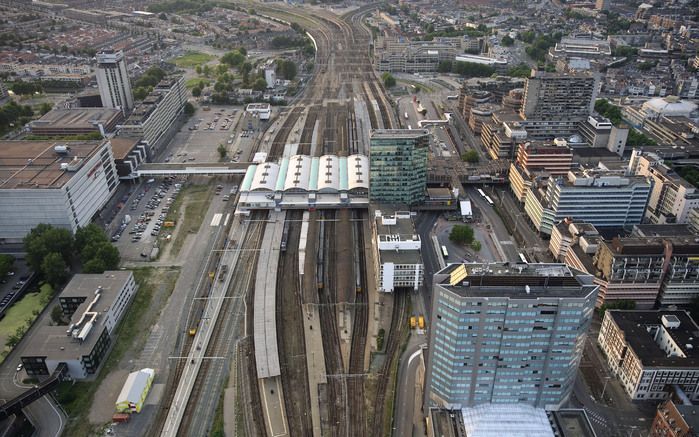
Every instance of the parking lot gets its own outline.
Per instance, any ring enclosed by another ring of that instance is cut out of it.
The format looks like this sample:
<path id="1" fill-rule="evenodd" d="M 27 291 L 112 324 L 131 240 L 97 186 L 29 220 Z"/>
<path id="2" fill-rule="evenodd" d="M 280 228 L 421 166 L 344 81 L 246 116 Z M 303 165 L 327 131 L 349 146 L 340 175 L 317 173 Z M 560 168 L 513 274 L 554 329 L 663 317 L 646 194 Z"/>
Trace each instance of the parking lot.
<path id="1" fill-rule="evenodd" d="M 176 223 L 168 223 L 166 219 L 171 205 L 174 201 L 182 186 L 184 179 L 168 178 L 159 180 L 151 179 L 147 181 L 131 196 L 131 200 L 124 207 L 125 214 L 119 216 L 121 223 L 111 237 L 113 242 L 117 245 L 123 258 L 127 260 L 148 259 L 154 247 L 158 247 L 157 241 L 159 237 L 165 239 L 170 238 L 171 230 Z"/>
<path id="2" fill-rule="evenodd" d="M 16 259 L 11 271 L 5 276 L 0 279 L 0 313 L 4 313 L 15 300 L 20 297 L 25 290 L 31 273 L 24 260 Z"/>

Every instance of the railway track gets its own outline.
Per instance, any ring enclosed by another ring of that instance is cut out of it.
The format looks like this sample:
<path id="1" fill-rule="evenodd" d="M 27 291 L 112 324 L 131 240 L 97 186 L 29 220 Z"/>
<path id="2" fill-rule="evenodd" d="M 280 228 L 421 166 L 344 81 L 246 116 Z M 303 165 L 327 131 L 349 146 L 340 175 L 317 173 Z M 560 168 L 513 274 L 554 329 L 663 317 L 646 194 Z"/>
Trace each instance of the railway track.
<path id="1" fill-rule="evenodd" d="M 290 436 L 306 436 L 312 434 L 311 408 L 306 358 L 306 349 L 303 333 L 304 329 L 303 325 L 302 294 L 298 265 L 298 257 L 301 222 L 303 215 L 302 211 L 295 210 L 287 212 L 288 236 L 286 240 L 287 248 L 280 253 L 279 270 L 282 274 L 278 275 L 276 289 L 276 301 L 277 333 L 281 372 L 281 376 L 286 414 L 288 421 Z"/>
<path id="2" fill-rule="evenodd" d="M 365 248 L 364 241 L 364 219 L 367 214 L 363 211 L 353 211 L 352 218 L 357 220 L 353 221 L 355 247 L 354 262 L 355 279 L 354 310 L 351 346 L 348 371 L 351 377 L 347 380 L 348 390 L 348 395 L 351 400 L 350 405 L 350 414 L 353 419 L 349 421 L 350 427 L 349 435 L 358 437 L 370 435 L 368 431 L 364 387 L 364 377 L 352 376 L 364 374 L 365 349 L 367 337 L 368 313 Z"/>
<path id="3" fill-rule="evenodd" d="M 394 303 L 390 330 L 386 338 L 385 360 L 378 378 L 376 391 L 377 395 L 374 404 L 372 429 L 376 435 L 385 435 L 385 431 L 391 416 L 386 413 L 386 397 L 394 362 L 398 359 L 397 352 L 400 345 L 402 332 L 405 331 L 407 322 L 409 294 L 404 292 L 396 292 L 394 295 Z"/>
<path id="4" fill-rule="evenodd" d="M 211 338 L 205 351 L 205 356 L 210 358 L 203 360 L 194 383 L 193 388 L 188 400 L 178 434 L 189 436 L 206 435 L 206 428 L 201 422 L 211 422 L 205 419 L 206 413 L 213 413 L 215 406 L 211 404 L 218 401 L 218 397 L 212 397 L 208 392 L 221 376 L 221 372 L 228 369 L 233 351 L 232 342 L 235 337 L 235 329 L 240 327 L 234 323 L 241 306 L 236 291 L 246 290 L 252 292 L 252 277 L 256 270 L 257 260 L 264 230 L 265 221 L 253 221 L 239 246 L 242 252 L 235 267 L 235 272 L 228 288 Z M 234 245 L 228 249 L 238 249 Z M 209 405 L 200 405 L 208 402 Z"/>
<path id="5" fill-rule="evenodd" d="M 281 158 L 288 138 L 293 127 L 303 111 L 303 107 L 293 107 L 277 133 L 275 134 L 268 157 L 268 160 L 272 161 Z"/>

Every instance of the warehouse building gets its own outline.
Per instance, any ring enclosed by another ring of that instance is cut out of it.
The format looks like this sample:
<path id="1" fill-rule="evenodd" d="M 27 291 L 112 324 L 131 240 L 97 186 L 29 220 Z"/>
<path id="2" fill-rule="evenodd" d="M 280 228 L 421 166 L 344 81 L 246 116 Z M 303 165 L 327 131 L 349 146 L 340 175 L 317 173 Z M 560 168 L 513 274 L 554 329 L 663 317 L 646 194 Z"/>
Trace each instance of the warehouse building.
<path id="1" fill-rule="evenodd" d="M 121 271 L 107 271 L 101 274 L 76 274 L 65 287 L 59 296 L 59 300 L 64 316 L 71 319 L 69 326 L 56 326 L 52 324 L 50 312 L 45 312 L 38 322 L 38 327 L 27 340 L 27 344 L 20 358 L 29 377 L 51 375 L 60 362 L 67 363 L 69 377 L 76 379 L 85 379 L 97 373 L 115 340 L 113 334 L 116 327 L 122 318 L 137 288 L 132 271 Z"/>
<path id="2" fill-rule="evenodd" d="M 104 206 L 114 193 L 119 182 L 117 177 L 111 145 L 108 140 L 62 142 L 40 141 L 0 141 L 0 227 L 0 239 L 9 242 L 20 241 L 32 228 L 41 223 L 69 229 L 73 232 L 79 227 L 87 225 L 98 211 Z"/>
<path id="3" fill-rule="evenodd" d="M 608 364 L 631 400 L 662 400 L 669 399 L 673 391 L 673 385 L 678 385 L 690 400 L 695 401 L 699 399 L 699 343 L 696 336 L 699 328 L 693 319 L 684 311 L 646 311 L 606 310 L 598 338 L 598 343 L 607 359 Z"/>
<path id="4" fill-rule="evenodd" d="M 129 374 L 116 402 L 116 411 L 119 413 L 140 413 L 153 381 L 155 374 L 154 369 L 149 368 L 145 368 Z"/>
<path id="5" fill-rule="evenodd" d="M 377 253 L 375 259 L 377 263 L 375 270 L 378 276 L 376 281 L 380 292 L 394 292 L 396 288 L 411 288 L 417 291 L 424 278 L 424 267 L 420 254 L 421 242 L 420 237 L 416 234 L 409 211 L 397 211 L 391 214 L 387 211 L 376 210 L 373 230 Z"/>

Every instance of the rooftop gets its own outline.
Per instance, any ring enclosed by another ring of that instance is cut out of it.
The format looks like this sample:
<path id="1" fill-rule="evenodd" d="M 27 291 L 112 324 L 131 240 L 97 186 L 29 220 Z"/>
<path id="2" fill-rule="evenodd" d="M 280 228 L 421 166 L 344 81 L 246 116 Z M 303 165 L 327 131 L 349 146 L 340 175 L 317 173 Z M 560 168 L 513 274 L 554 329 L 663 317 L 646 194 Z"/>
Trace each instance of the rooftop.
<path id="1" fill-rule="evenodd" d="M 77 324 L 85 313 L 90 310 L 97 313 L 92 329 L 87 331 L 82 342 L 68 333 L 70 326 L 50 326 L 50 316 L 47 312 L 39 322 L 40 326 L 32 335 L 24 351 L 23 356 L 49 357 L 53 360 L 64 360 L 79 359 L 82 355 L 90 353 L 105 327 L 106 317 L 100 316 L 112 306 L 120 291 L 133 273 L 127 270 L 107 271 L 101 274 L 76 274 L 60 294 L 60 298 L 79 297 L 85 299 L 71 316 L 71 325 Z M 99 288 L 99 298 L 91 305 Z"/>
<path id="2" fill-rule="evenodd" d="M 644 366 L 657 367 L 688 367 L 695 368 L 699 366 L 699 328 L 691 317 L 684 311 L 665 311 L 661 310 L 653 311 L 613 310 L 606 311 L 623 333 L 625 340 Z M 679 327 L 672 329 L 665 330 L 686 357 L 670 356 L 659 346 L 655 339 L 656 333 L 653 328 L 663 327 L 662 316 L 675 316 L 679 322 Z"/>
<path id="3" fill-rule="evenodd" d="M 372 129 L 370 136 L 371 139 L 381 139 L 404 138 L 418 138 L 429 134 L 429 130 L 425 129 Z"/>
<path id="4" fill-rule="evenodd" d="M 543 437 L 553 437 L 554 435 L 551 425 L 544 409 L 522 404 L 482 404 L 474 407 L 461 409 L 467 437 L 528 437 L 532 436 Z"/>
<path id="5" fill-rule="evenodd" d="M 124 159 L 132 151 L 135 146 L 140 140 L 136 138 L 122 137 L 117 136 L 110 139 L 112 147 L 113 154 L 115 159 Z"/>
<path id="6" fill-rule="evenodd" d="M 97 152 L 106 140 L 90 141 L 0 141 L 0 189 L 60 188 L 71 179 L 75 171 L 79 168 Z M 65 152 L 57 152 L 57 147 Z"/>
<path id="7" fill-rule="evenodd" d="M 693 405 L 689 405 L 675 404 L 675 407 L 689 427 L 695 432 L 699 432 L 699 406 Z"/>
<path id="8" fill-rule="evenodd" d="M 67 109 L 61 108 L 57 108 L 51 110 L 39 119 L 31 123 L 32 128 L 44 128 L 49 127 L 53 129 L 96 129 L 98 124 L 107 125 L 115 122 L 122 114 L 120 110 L 107 108 L 73 108 Z"/>
<path id="9" fill-rule="evenodd" d="M 593 276 L 571 269 L 566 264 L 552 263 L 527 264 L 506 262 L 489 264 L 475 263 L 451 264 L 435 274 L 435 283 L 441 287 L 465 297 L 504 297 L 518 299 L 529 299 L 553 297 L 583 298 L 598 287 L 593 284 Z"/>

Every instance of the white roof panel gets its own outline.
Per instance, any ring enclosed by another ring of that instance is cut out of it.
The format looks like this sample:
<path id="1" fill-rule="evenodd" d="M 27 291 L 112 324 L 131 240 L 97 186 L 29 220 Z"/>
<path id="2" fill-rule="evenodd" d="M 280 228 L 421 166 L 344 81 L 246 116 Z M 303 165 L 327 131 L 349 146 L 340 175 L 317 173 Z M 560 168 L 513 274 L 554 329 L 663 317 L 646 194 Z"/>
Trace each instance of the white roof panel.
<path id="1" fill-rule="evenodd" d="M 145 389 L 148 384 L 148 380 L 154 376 L 155 371 L 150 368 L 145 368 L 129 374 L 116 402 L 118 404 L 124 402 L 138 403 Z"/>
<path id="2" fill-rule="evenodd" d="M 349 190 L 358 189 L 363 188 L 369 190 L 369 160 L 367 156 L 361 155 L 350 155 L 347 160 L 347 170 L 349 186 Z"/>
<path id="3" fill-rule="evenodd" d="M 334 155 L 324 155 L 320 157 L 318 176 L 318 191 L 339 191 L 340 185 L 339 162 L 339 158 Z"/>
<path id="4" fill-rule="evenodd" d="M 251 186 L 251 191 L 260 190 L 274 191 L 279 171 L 279 165 L 275 163 L 266 162 L 268 163 L 258 164 Z"/>
<path id="5" fill-rule="evenodd" d="M 544 409 L 534 407 L 524 404 L 483 404 L 470 408 L 461 409 L 467 437 L 555 437 L 552 428 Z"/>
<path id="6" fill-rule="evenodd" d="M 295 190 L 299 190 L 308 191 L 309 189 L 311 166 L 311 157 L 304 155 L 295 155 L 290 158 L 284 184 L 284 191 Z"/>

